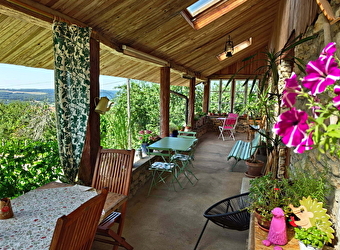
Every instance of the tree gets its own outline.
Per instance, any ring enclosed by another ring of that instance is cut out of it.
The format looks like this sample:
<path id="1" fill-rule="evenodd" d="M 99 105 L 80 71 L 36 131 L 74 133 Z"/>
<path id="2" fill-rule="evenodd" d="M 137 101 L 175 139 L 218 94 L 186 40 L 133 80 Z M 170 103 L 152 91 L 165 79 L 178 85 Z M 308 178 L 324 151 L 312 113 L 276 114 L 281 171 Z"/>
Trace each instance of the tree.
<path id="1" fill-rule="evenodd" d="M 136 148 L 140 146 L 138 132 L 145 129 L 150 130 L 155 133 L 159 134 L 160 127 L 159 84 L 133 80 L 131 83 L 130 103 L 131 111 L 131 126 L 130 130 L 132 134 L 132 147 Z M 127 126 L 127 89 L 125 85 L 119 87 L 119 91 L 112 101 L 115 103 L 111 110 L 101 117 L 101 145 L 108 148 L 127 148 L 128 129 Z M 171 94 L 170 97 L 170 124 L 177 128 L 185 125 L 185 115 L 186 101 L 177 95 Z M 202 111 L 202 105 L 203 87 L 197 88 L 196 95 L 197 99 L 196 100 L 198 111 Z M 188 96 L 189 89 L 187 87 L 175 86 L 171 86 L 171 90 L 186 96 Z"/>

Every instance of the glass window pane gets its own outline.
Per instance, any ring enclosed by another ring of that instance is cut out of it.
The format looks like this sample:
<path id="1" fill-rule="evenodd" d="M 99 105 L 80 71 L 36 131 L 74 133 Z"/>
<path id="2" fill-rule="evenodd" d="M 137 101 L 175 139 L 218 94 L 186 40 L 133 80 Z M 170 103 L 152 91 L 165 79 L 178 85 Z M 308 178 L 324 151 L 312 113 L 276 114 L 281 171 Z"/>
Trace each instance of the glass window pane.
<path id="1" fill-rule="evenodd" d="M 234 109 L 234 113 L 236 113 L 240 114 L 244 112 L 245 100 L 245 96 L 247 85 L 245 85 L 245 80 L 241 79 L 243 80 L 236 80 L 235 83 L 235 92 Z"/>

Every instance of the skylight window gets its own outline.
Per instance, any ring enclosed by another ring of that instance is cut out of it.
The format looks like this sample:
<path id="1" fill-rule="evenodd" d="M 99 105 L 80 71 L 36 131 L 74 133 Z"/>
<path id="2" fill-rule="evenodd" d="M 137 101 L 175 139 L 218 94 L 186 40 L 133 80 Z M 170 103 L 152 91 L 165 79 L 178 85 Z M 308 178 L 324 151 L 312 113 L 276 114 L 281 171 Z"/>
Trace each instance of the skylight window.
<path id="1" fill-rule="evenodd" d="M 248 0 L 199 0 L 181 12 L 182 15 L 193 28 L 197 30 L 201 28 L 214 21 L 223 15 L 233 10 Z"/>
<path id="2" fill-rule="evenodd" d="M 217 3 L 221 1 L 222 0 L 199 0 L 187 8 L 188 12 L 190 13 L 192 17 L 194 17 L 207 9 Z"/>

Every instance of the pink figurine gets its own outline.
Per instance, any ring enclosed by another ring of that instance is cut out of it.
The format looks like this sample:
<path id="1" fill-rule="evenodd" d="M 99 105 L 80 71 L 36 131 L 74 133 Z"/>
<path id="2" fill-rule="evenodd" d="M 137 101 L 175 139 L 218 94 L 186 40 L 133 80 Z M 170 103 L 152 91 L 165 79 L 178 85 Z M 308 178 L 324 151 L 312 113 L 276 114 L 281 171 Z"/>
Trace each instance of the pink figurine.
<path id="1" fill-rule="evenodd" d="M 285 217 L 284 213 L 282 209 L 277 207 L 272 210 L 273 217 L 271 223 L 267 239 L 262 241 L 263 245 L 268 246 L 272 245 L 283 245 L 287 244 L 287 239 L 286 226 Z M 283 248 L 276 246 L 275 246 L 273 250 L 280 250 Z"/>

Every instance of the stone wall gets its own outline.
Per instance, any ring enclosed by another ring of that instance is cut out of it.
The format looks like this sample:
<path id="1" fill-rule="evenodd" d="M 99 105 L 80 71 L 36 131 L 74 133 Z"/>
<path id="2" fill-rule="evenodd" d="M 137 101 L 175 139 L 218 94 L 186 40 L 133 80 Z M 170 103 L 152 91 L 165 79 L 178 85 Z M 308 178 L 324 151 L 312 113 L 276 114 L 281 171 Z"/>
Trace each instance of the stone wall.
<path id="1" fill-rule="evenodd" d="M 327 154 L 319 155 L 316 149 L 311 151 L 307 151 L 303 154 L 299 154 L 291 153 L 291 165 L 290 167 L 293 172 L 295 167 L 296 168 L 308 169 L 310 171 L 315 171 L 319 172 L 323 171 L 327 171 L 330 182 L 335 188 L 334 194 L 330 198 L 330 213 L 335 226 L 336 234 L 336 238 L 340 239 L 340 205 L 339 207 L 340 199 L 340 160 Z M 295 49 L 295 56 L 302 59 L 306 62 L 316 59 L 325 45 L 325 41 L 330 42 L 328 41 L 337 42 L 337 55 L 339 58 L 340 52 L 340 21 L 330 26 L 326 23 L 323 14 L 320 14 L 313 27 L 309 27 L 306 37 L 317 33 L 317 38 L 300 45 Z M 339 17 L 340 10 L 338 1 L 331 1 L 334 13 Z M 297 68 L 294 68 L 294 71 L 298 76 L 301 72 Z M 340 249 L 340 243 L 335 245 L 335 249 Z M 303 101 L 299 100 L 298 105 L 303 105 Z"/>

